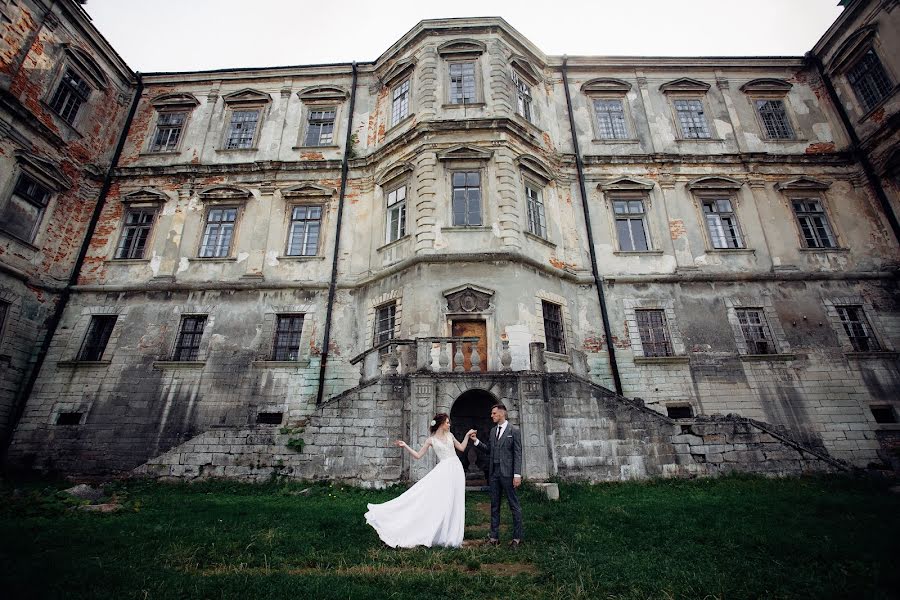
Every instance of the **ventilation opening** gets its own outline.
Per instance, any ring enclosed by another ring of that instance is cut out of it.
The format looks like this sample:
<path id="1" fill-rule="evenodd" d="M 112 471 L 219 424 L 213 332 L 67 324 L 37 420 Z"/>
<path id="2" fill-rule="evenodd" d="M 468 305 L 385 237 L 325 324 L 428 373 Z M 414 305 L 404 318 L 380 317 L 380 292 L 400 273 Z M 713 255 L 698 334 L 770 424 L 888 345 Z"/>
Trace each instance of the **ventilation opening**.
<path id="1" fill-rule="evenodd" d="M 283 412 L 260 412 L 257 414 L 256 423 L 261 424 L 277 425 L 281 424 L 283 417 Z"/>
<path id="2" fill-rule="evenodd" d="M 82 412 L 62 412 L 57 415 L 56 425 L 80 425 L 83 414 Z"/>
<path id="3" fill-rule="evenodd" d="M 691 405 L 672 405 L 666 407 L 668 417 L 675 419 L 684 418 L 689 418 L 693 417 L 693 411 Z"/>
<path id="4" fill-rule="evenodd" d="M 891 406 L 870 406 L 870 409 L 875 419 L 876 423 L 897 423 L 897 417 L 895 412 Z"/>

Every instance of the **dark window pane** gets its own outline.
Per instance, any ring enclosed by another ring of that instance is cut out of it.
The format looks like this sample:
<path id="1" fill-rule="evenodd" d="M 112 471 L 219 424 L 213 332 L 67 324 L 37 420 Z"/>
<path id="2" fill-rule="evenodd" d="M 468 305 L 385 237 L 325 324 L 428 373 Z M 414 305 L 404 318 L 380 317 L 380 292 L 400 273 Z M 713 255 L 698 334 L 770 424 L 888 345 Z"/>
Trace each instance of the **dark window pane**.
<path id="1" fill-rule="evenodd" d="M 78 356 L 78 360 L 83 361 L 99 361 L 102 357 L 107 345 L 110 336 L 116 322 L 117 316 L 92 316 L 88 328 L 87 332 Z"/>
<path id="2" fill-rule="evenodd" d="M 564 335 L 564 330 L 561 310 L 561 306 L 557 304 L 542 300 L 542 308 L 547 352 L 565 353 L 566 349 Z"/>
<path id="3" fill-rule="evenodd" d="M 302 330 L 304 315 L 299 314 L 297 315 L 277 315 L 276 320 L 276 327 L 273 354 L 273 360 L 280 361 L 298 361 L 299 353 L 300 337 Z"/>
<path id="4" fill-rule="evenodd" d="M 206 320 L 206 315 L 183 316 L 174 351 L 173 360 L 178 361 L 194 361 L 198 359 L 200 344 Z"/>
<path id="5" fill-rule="evenodd" d="M 647 310 L 643 309 L 635 311 L 637 325 L 642 344 L 644 357 L 657 357 L 672 356 L 673 352 L 668 332 L 664 311 L 657 309 Z"/>

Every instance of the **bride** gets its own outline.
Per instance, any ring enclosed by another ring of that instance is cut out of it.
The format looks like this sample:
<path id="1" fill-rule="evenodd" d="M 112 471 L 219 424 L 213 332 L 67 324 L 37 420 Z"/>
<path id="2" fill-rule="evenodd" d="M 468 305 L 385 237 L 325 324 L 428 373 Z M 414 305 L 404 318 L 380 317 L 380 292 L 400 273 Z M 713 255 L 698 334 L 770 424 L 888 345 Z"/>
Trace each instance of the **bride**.
<path id="1" fill-rule="evenodd" d="M 401 440 L 396 440 L 395 445 L 409 451 L 416 460 L 422 458 L 431 446 L 440 461 L 427 475 L 398 497 L 383 504 L 368 504 L 368 511 L 365 515 L 367 523 L 375 529 L 381 539 L 390 547 L 439 546 L 459 547 L 463 541 L 465 504 L 465 477 L 462 465 L 453 449 L 464 451 L 468 444 L 470 430 L 460 444 L 450 432 L 450 418 L 446 413 L 438 413 L 431 422 L 430 435 L 418 453 Z"/>

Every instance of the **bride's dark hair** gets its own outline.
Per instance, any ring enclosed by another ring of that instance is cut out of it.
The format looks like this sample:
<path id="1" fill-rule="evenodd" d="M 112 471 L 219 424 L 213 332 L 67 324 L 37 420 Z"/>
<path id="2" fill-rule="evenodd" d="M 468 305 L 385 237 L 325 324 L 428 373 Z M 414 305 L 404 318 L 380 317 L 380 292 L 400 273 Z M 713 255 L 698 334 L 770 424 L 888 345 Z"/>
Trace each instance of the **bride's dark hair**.
<path id="1" fill-rule="evenodd" d="M 435 433 L 441 425 L 449 419 L 449 415 L 446 413 L 439 413 L 434 416 L 430 429 L 431 434 Z"/>

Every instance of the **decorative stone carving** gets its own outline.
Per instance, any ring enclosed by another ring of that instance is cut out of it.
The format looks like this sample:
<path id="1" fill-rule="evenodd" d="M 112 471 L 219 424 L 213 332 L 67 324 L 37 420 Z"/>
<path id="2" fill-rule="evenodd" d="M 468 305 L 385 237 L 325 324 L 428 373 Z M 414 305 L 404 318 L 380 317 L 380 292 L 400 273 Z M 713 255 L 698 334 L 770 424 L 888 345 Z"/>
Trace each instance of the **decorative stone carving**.
<path id="1" fill-rule="evenodd" d="M 461 290 L 446 294 L 448 312 L 455 313 L 476 313 L 488 311 L 490 304 L 490 299 L 494 292 L 478 289 L 468 286 Z"/>

